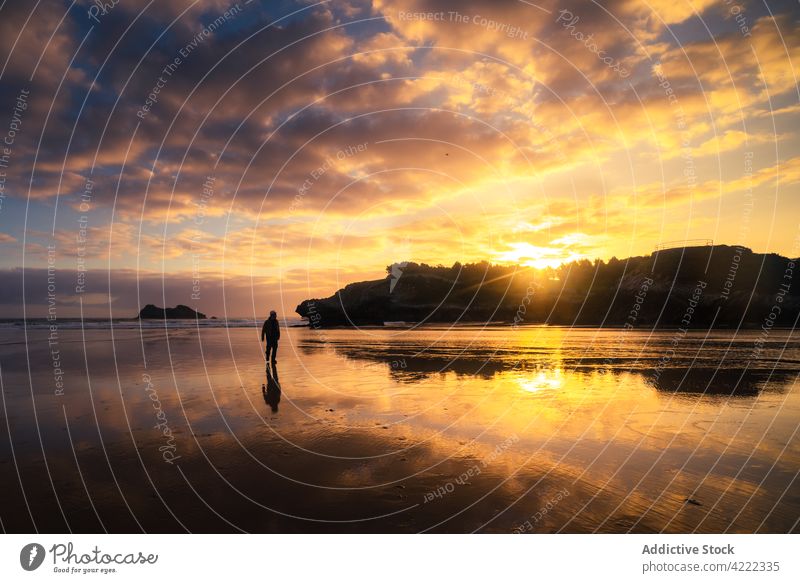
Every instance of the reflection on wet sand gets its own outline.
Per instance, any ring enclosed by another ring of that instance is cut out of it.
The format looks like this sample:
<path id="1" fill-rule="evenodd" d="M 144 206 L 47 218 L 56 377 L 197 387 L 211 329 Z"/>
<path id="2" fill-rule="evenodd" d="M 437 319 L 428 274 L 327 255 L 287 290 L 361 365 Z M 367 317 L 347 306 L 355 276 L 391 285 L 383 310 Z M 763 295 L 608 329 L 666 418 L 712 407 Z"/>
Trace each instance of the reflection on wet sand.
<path id="1" fill-rule="evenodd" d="M 761 361 L 747 361 L 752 339 L 744 335 L 689 336 L 668 367 L 655 376 L 654 369 L 668 341 L 668 334 L 634 333 L 620 346 L 614 330 L 519 329 L 452 330 L 429 328 L 420 330 L 326 330 L 323 342 L 313 329 L 288 329 L 280 362 L 264 371 L 261 352 L 250 330 L 152 331 L 142 343 L 135 331 L 116 332 L 112 351 L 107 330 L 87 333 L 87 344 L 63 334 L 66 394 L 55 398 L 46 371 L 47 351 L 30 351 L 35 374 L 32 400 L 27 368 L 7 350 L 2 363 L 4 406 L 13 440 L 0 443 L 4 526 L 11 531 L 103 531 L 113 531 L 450 532 L 658 532 L 789 531 L 800 514 L 800 493 L 794 479 L 800 456 L 794 435 L 798 417 L 798 338 L 775 331 Z M 179 460 L 167 465 L 160 454 L 163 437 L 155 428 L 151 394 L 156 394 L 169 422 Z M 31 424 L 35 407 L 41 433 Z"/>
<path id="2" fill-rule="evenodd" d="M 671 393 L 676 392 L 680 393 L 743 397 L 755 397 L 763 390 L 785 390 L 797 373 L 790 370 L 782 370 L 770 371 L 741 368 L 707 368 L 695 367 L 666 369 L 656 378 L 651 381 L 653 386 L 660 391 Z"/>
<path id="3" fill-rule="evenodd" d="M 382 346 L 378 348 L 357 345 L 336 347 L 335 352 L 351 362 L 368 362 L 386 368 L 397 382 L 417 382 L 436 374 L 453 373 L 457 375 L 478 376 L 490 379 L 503 372 L 534 370 L 519 383 L 527 390 L 534 391 L 563 384 L 564 372 L 590 372 L 595 369 L 602 368 L 613 374 L 639 374 L 643 381 L 660 391 L 696 394 L 742 396 L 756 396 L 764 387 L 772 390 L 785 388 L 797 374 L 800 363 L 790 363 L 783 358 L 779 363 L 782 368 L 766 368 L 763 362 L 752 368 L 734 352 L 718 359 L 711 358 L 676 361 L 674 366 L 655 371 L 650 366 L 657 360 L 651 355 L 639 354 L 626 358 L 620 356 L 600 358 L 594 354 L 564 358 L 543 357 L 548 352 L 538 349 L 523 356 L 521 350 L 510 351 L 506 348 L 468 348 L 457 353 L 441 354 L 425 345 L 408 345 L 402 346 Z M 314 354 L 314 342 L 300 347 L 307 354 Z M 598 367 L 607 362 L 612 362 L 614 367 Z"/>
<path id="4" fill-rule="evenodd" d="M 266 384 L 262 386 L 262 395 L 266 404 L 270 407 L 272 413 L 277 413 L 281 397 L 281 390 L 278 377 L 277 364 L 274 362 L 266 365 Z"/>

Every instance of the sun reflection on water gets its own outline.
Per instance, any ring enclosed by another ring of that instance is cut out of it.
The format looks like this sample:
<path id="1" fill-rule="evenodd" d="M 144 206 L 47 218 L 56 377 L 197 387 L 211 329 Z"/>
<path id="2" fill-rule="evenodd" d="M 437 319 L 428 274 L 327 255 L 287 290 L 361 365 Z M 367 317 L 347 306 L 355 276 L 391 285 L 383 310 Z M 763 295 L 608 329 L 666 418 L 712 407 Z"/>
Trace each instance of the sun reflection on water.
<path id="1" fill-rule="evenodd" d="M 531 376 L 518 379 L 517 382 L 522 389 L 531 393 L 536 393 L 544 391 L 554 391 L 562 388 L 565 381 L 563 371 L 559 368 L 543 370 Z"/>

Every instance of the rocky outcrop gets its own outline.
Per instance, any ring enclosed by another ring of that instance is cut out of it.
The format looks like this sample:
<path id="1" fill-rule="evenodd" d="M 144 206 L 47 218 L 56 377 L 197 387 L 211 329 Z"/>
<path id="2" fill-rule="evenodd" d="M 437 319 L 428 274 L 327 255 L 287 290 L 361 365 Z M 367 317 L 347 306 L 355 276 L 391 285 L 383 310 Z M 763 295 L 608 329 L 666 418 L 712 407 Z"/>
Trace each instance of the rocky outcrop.
<path id="1" fill-rule="evenodd" d="M 206 319 L 206 315 L 196 311 L 189 307 L 184 305 L 178 305 L 173 308 L 161 308 L 150 303 L 140 310 L 138 319 Z"/>
<path id="2" fill-rule="evenodd" d="M 296 313 L 309 320 L 309 324 L 313 327 L 365 325 L 383 325 L 389 312 L 386 307 L 389 301 L 389 289 L 387 280 L 378 280 L 350 284 L 329 298 L 304 300 L 296 309 Z"/>
<path id="3" fill-rule="evenodd" d="M 768 327 L 793 326 L 800 311 L 800 270 L 796 261 L 774 254 L 758 254 L 745 247 L 721 246 L 674 248 L 643 256 L 605 262 L 584 260 L 563 265 L 555 269 L 538 270 L 517 266 L 495 266 L 486 262 L 448 267 L 409 263 L 388 266 L 386 278 L 350 284 L 328 298 L 304 300 L 295 310 L 314 327 L 364 325 L 398 321 L 413 322 L 470 322 L 545 323 L 561 325 L 669 327 L 761 328 L 769 318 Z"/>

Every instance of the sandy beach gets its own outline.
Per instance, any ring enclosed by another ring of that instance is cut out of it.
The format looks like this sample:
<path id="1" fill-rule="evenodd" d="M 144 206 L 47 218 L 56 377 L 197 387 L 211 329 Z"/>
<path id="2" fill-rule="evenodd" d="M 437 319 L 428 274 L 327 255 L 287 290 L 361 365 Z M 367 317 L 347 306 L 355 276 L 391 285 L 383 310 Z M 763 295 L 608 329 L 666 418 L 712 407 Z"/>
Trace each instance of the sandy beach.
<path id="1" fill-rule="evenodd" d="M 800 335 L 775 330 L 755 361 L 751 355 L 756 332 L 688 333 L 672 354 L 674 331 L 655 332 L 541 327 L 520 328 L 432 327 L 349 330 L 284 329 L 276 368 L 279 395 L 268 379 L 256 328 L 61 330 L 58 345 L 64 392 L 58 395 L 46 330 L 29 329 L 27 346 L 22 329 L 2 329 L 2 405 L 9 424 L 0 440 L 3 500 L 0 515 L 6 532 L 85 532 L 792 532 L 798 530 L 800 449 L 794 435 L 800 408 Z"/>

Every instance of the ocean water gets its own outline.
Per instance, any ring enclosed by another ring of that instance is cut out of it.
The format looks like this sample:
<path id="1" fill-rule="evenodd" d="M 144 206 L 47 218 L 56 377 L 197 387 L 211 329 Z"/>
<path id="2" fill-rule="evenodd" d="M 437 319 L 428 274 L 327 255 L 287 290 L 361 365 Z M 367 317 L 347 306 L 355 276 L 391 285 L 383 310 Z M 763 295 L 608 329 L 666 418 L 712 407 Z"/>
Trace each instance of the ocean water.
<path id="1" fill-rule="evenodd" d="M 144 320 L 132 319 L 109 320 L 105 319 L 59 319 L 57 323 L 60 330 L 108 330 L 112 328 L 118 330 L 125 330 L 130 329 L 141 330 L 162 329 L 166 328 L 171 330 L 184 329 L 232 328 L 247 328 L 260 327 L 263 321 L 244 318 L 226 319 L 219 319 L 211 318 L 202 320 L 184 319 L 148 319 Z M 52 323 L 47 318 L 36 318 L 32 319 L 0 319 L 0 331 L 7 330 L 38 330 L 45 329 L 49 330 Z M 307 326 L 307 322 L 300 318 L 286 318 L 281 320 L 281 326 L 286 327 Z"/>
<path id="2" fill-rule="evenodd" d="M 800 386 L 800 334 L 788 331 L 694 332 L 509 326 L 407 327 L 320 330 L 284 327 L 277 366 L 267 375 L 256 323 L 242 322 L 235 326 L 60 326 L 55 336 L 45 327 L 0 326 L 0 375 L 4 426 L 0 432 L 0 517 L 5 531 L 59 532 L 797 532 L 800 516 Z"/>

